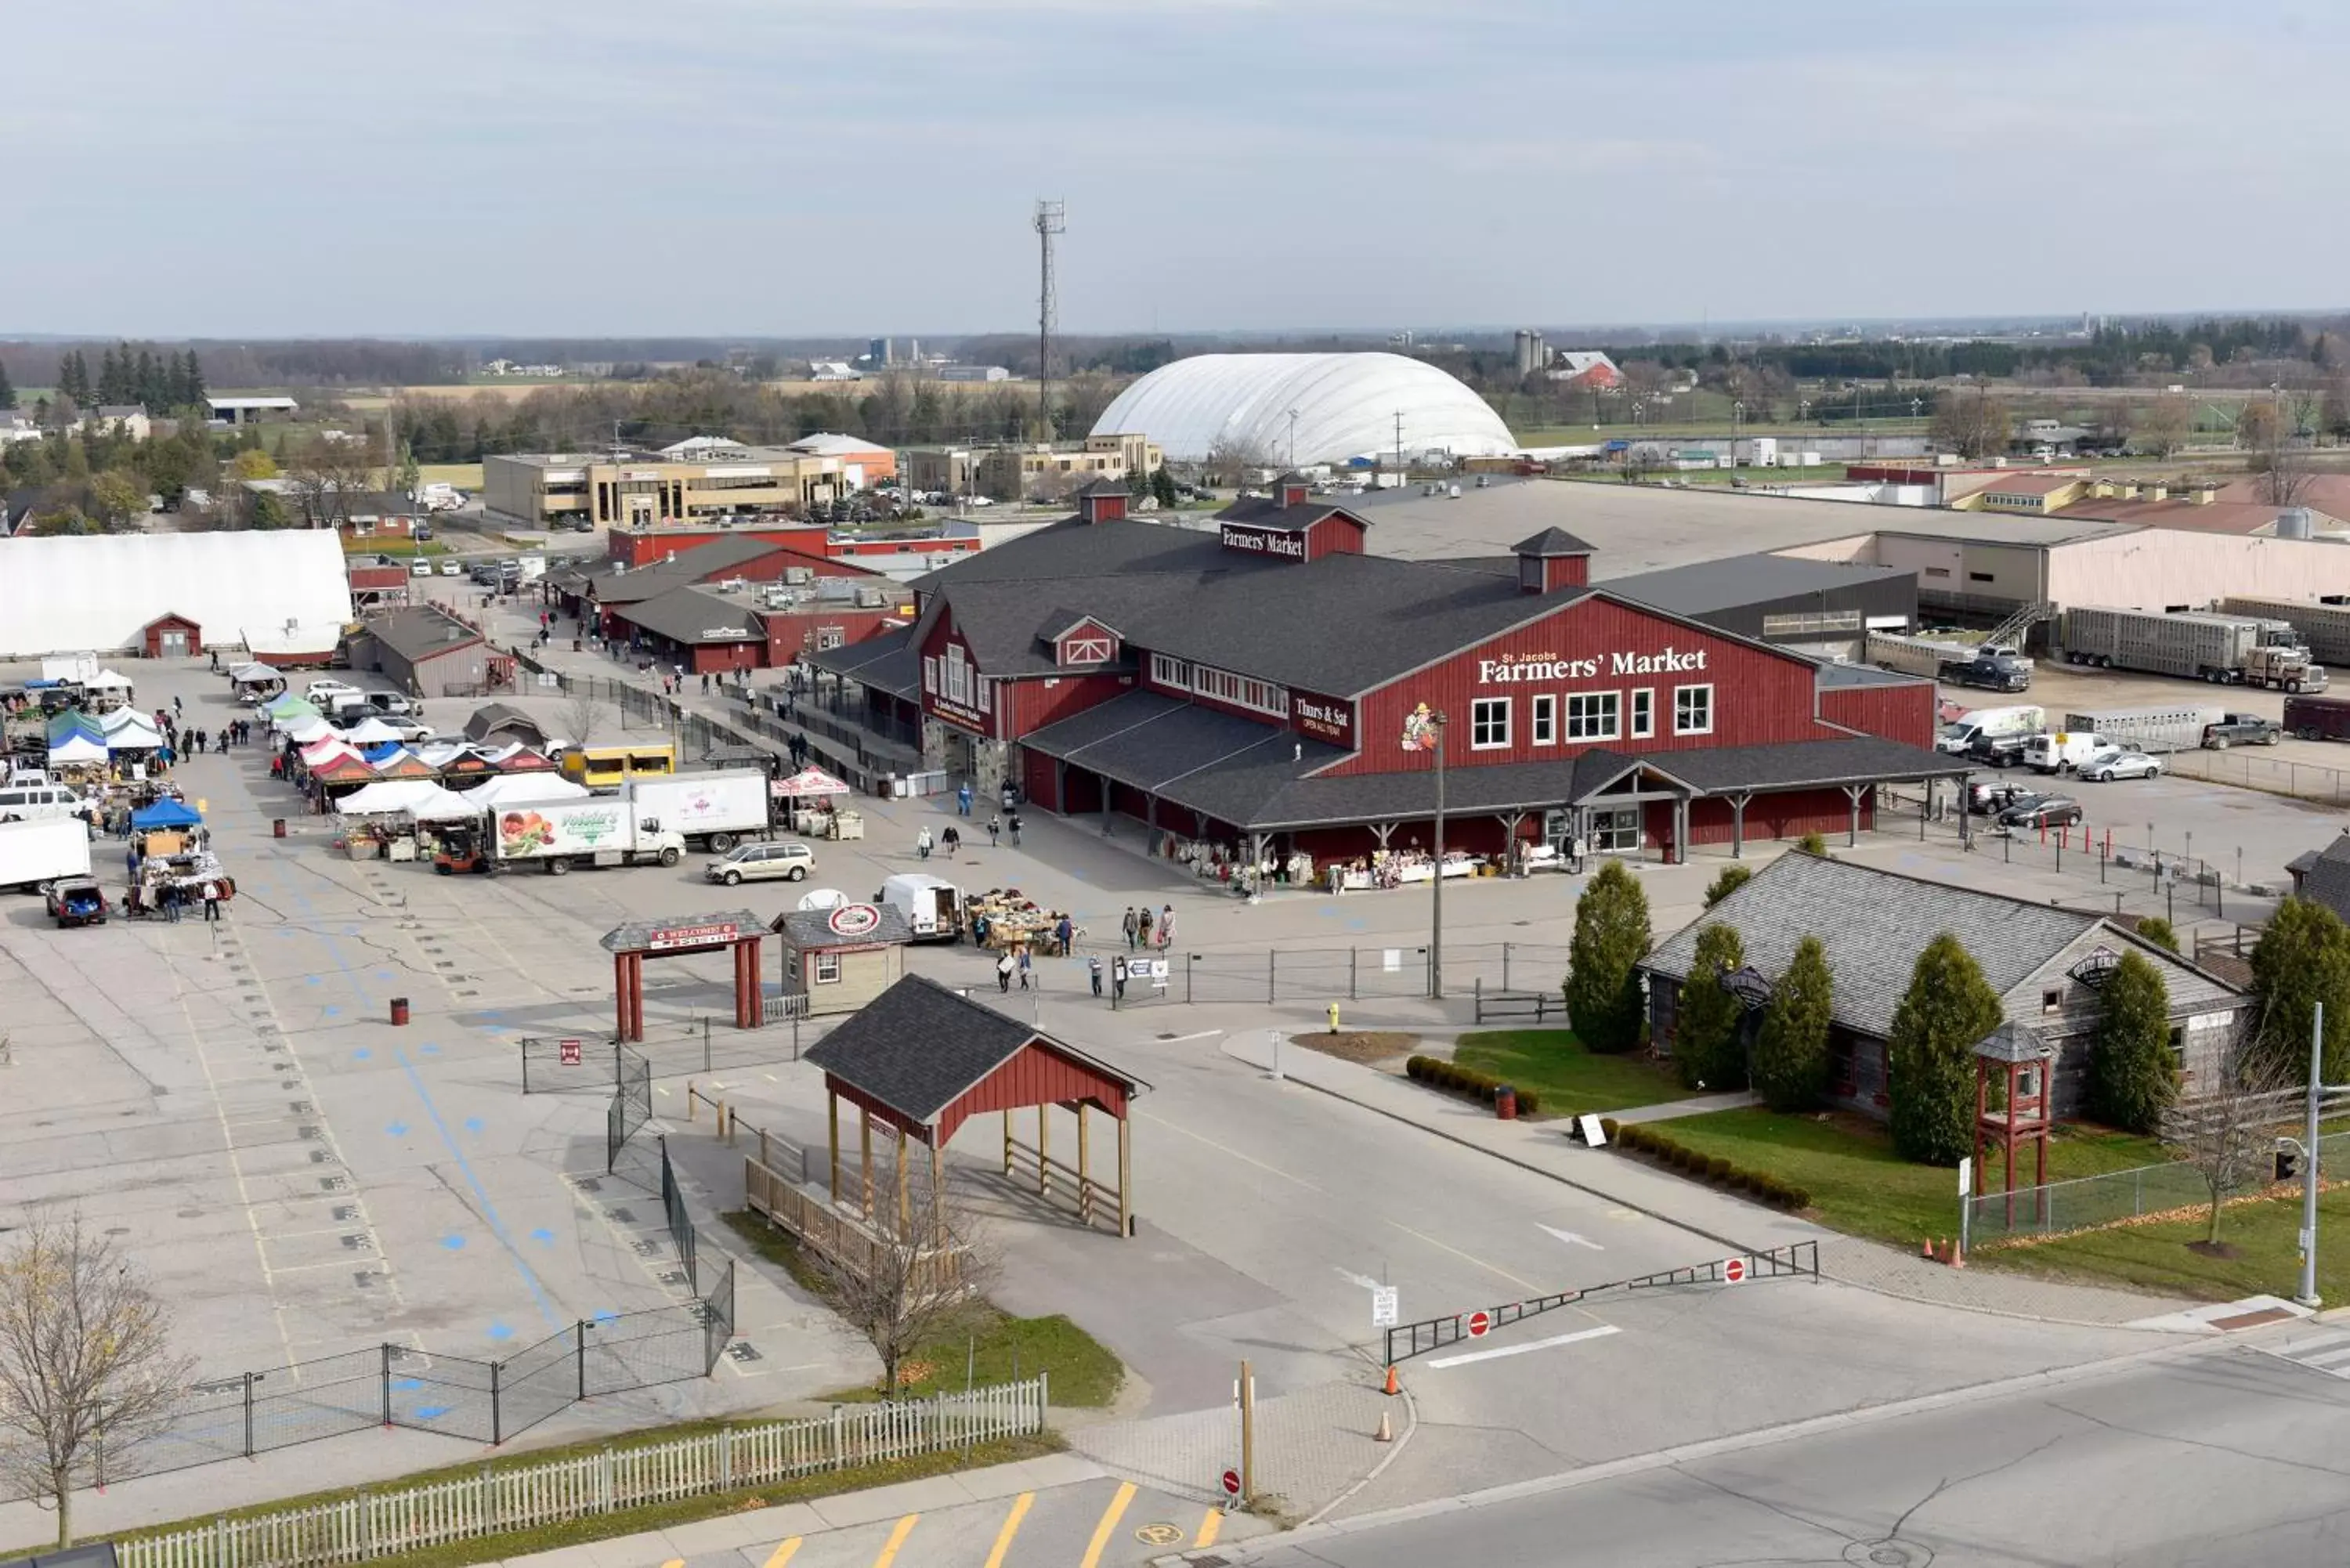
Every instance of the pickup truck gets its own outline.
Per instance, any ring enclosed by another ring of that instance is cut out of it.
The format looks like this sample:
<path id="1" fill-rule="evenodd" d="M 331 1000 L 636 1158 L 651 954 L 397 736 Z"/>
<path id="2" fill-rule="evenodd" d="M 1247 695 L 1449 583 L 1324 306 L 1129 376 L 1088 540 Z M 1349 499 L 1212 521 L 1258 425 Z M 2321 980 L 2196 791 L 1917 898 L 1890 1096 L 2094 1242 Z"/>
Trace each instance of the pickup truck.
<path id="1" fill-rule="evenodd" d="M 1939 680 L 1947 684 L 1978 688 L 2012 693 L 2028 690 L 2031 683 L 2031 665 L 2011 655 L 1981 654 L 1970 659 L 1942 661 L 1938 670 Z"/>
<path id="2" fill-rule="evenodd" d="M 2232 712 L 2224 715 L 2222 719 L 2205 725 L 2200 744 L 2207 749 L 2225 749 L 2233 744 L 2275 745 L 2282 739 L 2283 732 L 2279 724 L 2255 714 Z"/>
<path id="3" fill-rule="evenodd" d="M 2028 749 L 2034 737 L 2027 734 L 1984 734 L 1977 737 L 1962 754 L 1974 761 L 2001 769 L 2022 765 L 2028 762 Z"/>

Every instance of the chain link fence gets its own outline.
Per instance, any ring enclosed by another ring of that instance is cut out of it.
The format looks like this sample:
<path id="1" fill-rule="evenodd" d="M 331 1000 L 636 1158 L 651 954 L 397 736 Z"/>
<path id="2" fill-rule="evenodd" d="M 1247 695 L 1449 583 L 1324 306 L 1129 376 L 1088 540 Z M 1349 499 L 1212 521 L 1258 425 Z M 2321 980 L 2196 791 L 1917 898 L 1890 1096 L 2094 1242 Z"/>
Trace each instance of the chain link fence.
<path id="1" fill-rule="evenodd" d="M 620 1082 L 620 1068 L 629 1056 L 643 1064 L 652 1079 L 718 1072 L 797 1061 L 805 1048 L 827 1033 L 831 1022 L 806 1018 L 807 999 L 803 993 L 766 997 L 767 1022 L 755 1030 L 738 1029 L 729 1018 L 705 1017 L 648 1027 L 645 1040 L 625 1047 L 606 1035 L 525 1036 L 517 1044 L 520 1083 L 523 1094 L 587 1093 L 611 1094 Z"/>
<path id="2" fill-rule="evenodd" d="M 1435 982 L 1426 945 L 1239 952 L 1114 950 L 1105 964 L 1105 981 L 1115 1007 L 1166 1002 L 1198 1003 L 1358 1001 L 1367 999 L 1426 997 Z M 1567 973 L 1568 950 L 1562 945 L 1513 942 L 1445 945 L 1441 975 L 1448 992 L 1475 991 L 1555 992 Z M 1117 962 L 1128 963 L 1126 984 L 1117 984 Z"/>
<path id="3" fill-rule="evenodd" d="M 2181 1159 L 2006 1191 L 1961 1198 L 1961 1234 L 1976 1248 L 2005 1239 L 2099 1229 L 2142 1217 L 2210 1206 L 2212 1189 L 2194 1161 Z M 2238 1181 L 2223 1187 L 2222 1199 L 2242 1196 L 2271 1186 L 2276 1173 L 2266 1158 L 2261 1158 Z M 2319 1166 L 2350 1156 L 2350 1129 L 2320 1137 Z"/>

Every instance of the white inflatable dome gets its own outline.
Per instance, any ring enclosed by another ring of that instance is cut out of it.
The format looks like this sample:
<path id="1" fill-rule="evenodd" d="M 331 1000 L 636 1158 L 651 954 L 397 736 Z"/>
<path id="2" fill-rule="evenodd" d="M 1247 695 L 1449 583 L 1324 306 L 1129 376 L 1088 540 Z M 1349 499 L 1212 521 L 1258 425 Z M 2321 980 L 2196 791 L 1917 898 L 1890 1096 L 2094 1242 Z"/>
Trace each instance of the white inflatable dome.
<path id="1" fill-rule="evenodd" d="M 1270 464 L 1326 462 L 1396 450 L 1398 412 L 1402 414 L 1402 447 L 1408 454 L 1439 450 L 1461 456 L 1506 455 L 1520 446 L 1490 406 L 1461 380 L 1422 361 L 1381 352 L 1305 354 L 1216 354 L 1183 358 L 1149 373 L 1127 389 L 1095 423 L 1094 434 L 1139 433 L 1159 444 L 1171 462 L 1198 462 L 1215 457 Z M 1296 414 L 1293 452 L 1291 410 Z"/>

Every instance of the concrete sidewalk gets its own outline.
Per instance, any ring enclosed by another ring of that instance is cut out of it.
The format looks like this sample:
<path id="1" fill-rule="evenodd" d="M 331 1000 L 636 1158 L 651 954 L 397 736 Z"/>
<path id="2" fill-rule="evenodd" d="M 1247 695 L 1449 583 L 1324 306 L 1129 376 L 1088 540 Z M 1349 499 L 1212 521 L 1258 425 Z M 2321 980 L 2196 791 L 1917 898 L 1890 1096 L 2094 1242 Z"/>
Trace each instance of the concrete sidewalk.
<path id="1" fill-rule="evenodd" d="M 1287 1079 L 1623 1205 L 1732 1251 L 1759 1252 L 1801 1241 L 1818 1241 L 1823 1275 L 1842 1282 L 1921 1303 L 2052 1322 L 2099 1326 L 2137 1325 L 2197 1304 L 2166 1297 L 2035 1280 L 1981 1268 L 1953 1270 L 1878 1243 L 1851 1237 L 1568 1139 L 1564 1123 L 1505 1122 L 1468 1103 L 1430 1092 L 1400 1077 L 1301 1048 L 1281 1053 L 1281 1069 Z M 1269 1073 L 1273 1063 L 1270 1044 L 1251 1031 L 1223 1040 L 1224 1054 Z"/>

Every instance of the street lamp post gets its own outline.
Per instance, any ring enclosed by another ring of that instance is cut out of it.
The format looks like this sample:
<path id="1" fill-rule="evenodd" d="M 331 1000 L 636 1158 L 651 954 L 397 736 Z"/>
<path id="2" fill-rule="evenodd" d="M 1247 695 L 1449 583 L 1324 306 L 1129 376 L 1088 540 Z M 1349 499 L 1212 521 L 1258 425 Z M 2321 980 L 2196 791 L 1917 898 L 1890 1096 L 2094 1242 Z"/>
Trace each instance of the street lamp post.
<path id="1" fill-rule="evenodd" d="M 1442 973 L 1442 894 L 1445 845 L 1445 789 L 1447 715 L 1440 711 L 1433 714 L 1435 775 L 1435 809 L 1433 829 L 1433 856 L 1431 940 L 1429 968 L 1430 996 L 1442 1001 L 1444 994 Z"/>
<path id="2" fill-rule="evenodd" d="M 2318 1167 L 2320 1107 L 2322 1100 L 2324 1002 L 2314 1004 L 2303 1158 L 2303 1218 L 2300 1240 L 2302 1270 L 2296 1303 L 2314 1309 L 2321 1304 L 2316 1278 L 2319 1175 Z"/>

